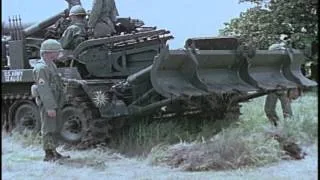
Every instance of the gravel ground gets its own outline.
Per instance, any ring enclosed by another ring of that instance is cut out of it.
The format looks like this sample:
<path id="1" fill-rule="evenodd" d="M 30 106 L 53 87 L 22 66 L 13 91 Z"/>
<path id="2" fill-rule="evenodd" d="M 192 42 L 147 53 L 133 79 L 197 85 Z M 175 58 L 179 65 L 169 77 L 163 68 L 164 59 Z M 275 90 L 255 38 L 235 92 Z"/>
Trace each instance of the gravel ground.
<path id="1" fill-rule="evenodd" d="M 297 161 L 295 160 L 289 160 L 259 168 L 245 169 L 230 171 L 189 172 L 185 172 L 178 169 L 173 169 L 166 167 L 157 167 L 149 165 L 147 161 L 133 158 L 127 158 L 109 151 L 90 150 L 82 151 L 61 151 L 65 154 L 72 155 L 71 159 L 53 163 L 43 162 L 43 153 L 40 146 L 32 146 L 24 147 L 21 143 L 13 141 L 12 137 L 2 137 L 2 179 L 5 180 L 29 180 L 45 179 L 49 180 L 70 179 L 74 180 L 97 179 L 139 179 L 143 180 L 150 179 L 163 179 L 167 180 L 186 179 L 221 179 L 225 180 L 234 179 L 271 179 L 275 180 L 279 179 L 316 180 L 318 171 L 317 157 L 318 159 L 317 147 L 313 146 L 305 149 L 308 154 L 305 159 Z"/>

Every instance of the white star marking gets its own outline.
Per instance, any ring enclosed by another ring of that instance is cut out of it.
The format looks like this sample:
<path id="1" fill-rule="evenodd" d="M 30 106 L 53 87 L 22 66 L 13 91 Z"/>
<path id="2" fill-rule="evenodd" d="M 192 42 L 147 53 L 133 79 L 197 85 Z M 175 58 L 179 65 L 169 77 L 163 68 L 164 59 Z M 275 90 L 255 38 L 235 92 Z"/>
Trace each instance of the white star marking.
<path id="1" fill-rule="evenodd" d="M 105 105 L 107 101 L 107 98 L 104 92 L 100 91 L 96 91 L 95 93 L 95 97 L 93 98 L 94 100 L 94 104 L 95 102 L 96 106 L 100 107 Z"/>

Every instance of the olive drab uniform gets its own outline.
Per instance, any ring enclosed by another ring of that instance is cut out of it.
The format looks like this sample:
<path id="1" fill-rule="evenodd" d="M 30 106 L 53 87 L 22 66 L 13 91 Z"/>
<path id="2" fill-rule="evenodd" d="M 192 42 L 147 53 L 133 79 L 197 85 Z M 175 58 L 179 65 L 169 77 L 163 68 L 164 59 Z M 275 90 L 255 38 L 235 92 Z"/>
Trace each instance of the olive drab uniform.
<path id="1" fill-rule="evenodd" d="M 63 49 L 70 50 L 74 50 L 79 44 L 87 39 L 86 29 L 85 28 L 85 24 L 81 23 L 74 23 L 74 24 L 68 27 L 64 32 L 60 40 L 61 45 Z"/>
<path id="2" fill-rule="evenodd" d="M 277 115 L 276 110 L 276 106 L 278 99 L 280 100 L 283 114 L 283 117 L 286 118 L 292 117 L 293 114 L 292 111 L 290 99 L 287 97 L 287 93 L 285 92 L 275 92 L 277 93 L 272 93 L 267 95 L 265 102 L 265 107 L 264 107 L 266 115 L 271 122 L 275 125 L 277 125 L 278 120 L 279 122 L 279 118 Z"/>
<path id="3" fill-rule="evenodd" d="M 291 101 L 287 96 L 287 92 L 285 91 L 280 91 L 278 92 L 272 93 L 267 95 L 265 102 L 265 106 L 264 108 L 267 118 L 276 126 L 277 126 L 279 119 L 276 112 L 276 106 L 278 99 L 280 100 L 283 114 L 283 117 L 286 118 L 292 117 L 293 113 L 292 114 Z M 285 43 L 281 42 L 283 43 L 279 43 L 273 44 L 269 47 L 269 50 L 273 51 L 274 50 L 283 50 L 287 47 L 285 47 Z"/>
<path id="4" fill-rule="evenodd" d="M 53 62 L 48 63 L 46 64 L 41 58 L 34 67 L 33 71 L 34 79 L 36 83 L 37 87 L 37 95 L 36 100 L 38 105 L 40 109 L 41 123 L 41 131 L 43 139 L 43 150 L 54 150 L 57 146 L 56 138 L 58 126 L 58 122 L 60 113 L 60 109 L 64 103 L 63 82 L 58 72 L 57 73 L 57 68 Z M 49 117 L 47 113 L 48 110 L 56 110 L 56 117 Z"/>
<path id="5" fill-rule="evenodd" d="M 111 35 L 116 32 L 115 27 L 116 18 L 119 14 L 114 0 L 94 0 L 92 10 L 89 18 L 88 25 L 89 27 L 93 28 L 94 37 L 98 38 L 99 37 L 104 37 L 110 35 Z"/>

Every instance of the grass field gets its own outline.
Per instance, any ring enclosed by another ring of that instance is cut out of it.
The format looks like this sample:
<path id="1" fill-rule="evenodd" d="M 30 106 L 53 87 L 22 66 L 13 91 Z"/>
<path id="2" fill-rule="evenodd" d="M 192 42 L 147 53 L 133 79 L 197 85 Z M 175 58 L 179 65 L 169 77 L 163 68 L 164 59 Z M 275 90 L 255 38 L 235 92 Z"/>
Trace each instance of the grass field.
<path id="1" fill-rule="evenodd" d="M 147 158 L 150 164 L 157 165 L 165 164 L 174 167 L 180 167 L 186 170 L 194 171 L 216 169 L 236 169 L 241 167 L 254 166 L 259 166 L 274 162 L 280 161 L 285 155 L 278 142 L 271 137 L 272 134 L 279 133 L 288 139 L 292 139 L 300 145 L 307 146 L 317 143 L 318 137 L 318 99 L 316 92 L 309 92 L 292 103 L 294 117 L 290 119 L 283 119 L 280 103 L 277 104 L 277 111 L 281 119 L 279 127 L 275 128 L 268 121 L 263 110 L 265 98 L 265 96 L 255 99 L 250 102 L 242 104 L 240 120 L 236 122 L 230 127 L 213 136 L 216 124 L 211 121 L 198 119 L 185 121 L 178 120 L 163 122 L 155 122 L 149 123 L 141 121 L 125 131 L 119 133 L 110 146 L 115 151 L 126 155 L 135 156 L 143 159 Z M 26 134 L 24 136 L 15 134 L 14 139 L 22 142 L 27 145 L 34 144 L 40 145 L 41 139 L 38 135 Z"/>

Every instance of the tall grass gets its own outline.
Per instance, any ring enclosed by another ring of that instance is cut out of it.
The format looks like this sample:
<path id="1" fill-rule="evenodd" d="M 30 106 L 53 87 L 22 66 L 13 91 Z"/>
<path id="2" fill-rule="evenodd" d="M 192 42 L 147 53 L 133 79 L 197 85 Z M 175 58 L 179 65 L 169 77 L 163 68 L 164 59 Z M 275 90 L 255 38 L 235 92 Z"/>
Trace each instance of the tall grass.
<path id="1" fill-rule="evenodd" d="M 215 122 L 204 119 L 186 119 L 178 118 L 174 120 L 166 121 L 162 120 L 150 122 L 146 118 L 141 118 L 132 123 L 130 127 L 123 130 L 113 137 L 111 147 L 118 149 L 121 153 L 125 153 L 129 155 L 147 155 L 153 147 L 159 144 L 173 144 L 181 142 L 201 142 L 210 139 L 217 132 L 218 126 L 221 127 L 227 126 L 232 120 L 219 121 Z M 285 119 L 281 118 L 282 112 L 279 102 L 277 105 L 277 112 L 280 118 L 280 128 L 274 129 L 266 117 L 263 109 L 265 100 L 265 97 L 261 97 L 253 100 L 247 103 L 243 103 L 241 109 L 242 115 L 238 121 L 232 125 L 235 126 L 243 132 L 242 135 L 236 134 L 230 137 L 246 136 L 250 137 L 251 135 L 273 131 L 280 131 L 287 136 L 294 136 L 300 143 L 311 143 L 317 141 L 317 94 L 313 92 L 305 94 L 305 95 L 292 103 L 294 115 L 292 119 Z M 226 131 L 223 133 L 231 133 L 233 132 Z"/>
<path id="2" fill-rule="evenodd" d="M 318 123 L 317 119 L 318 115 L 317 106 L 317 95 L 313 92 L 305 95 L 292 103 L 294 115 L 292 119 L 283 119 L 280 115 L 282 115 L 282 111 L 279 102 L 276 109 L 280 117 L 280 122 L 279 127 L 274 128 L 265 116 L 263 109 L 264 105 L 265 97 L 258 98 L 249 103 L 244 103 L 241 110 L 243 114 L 240 118 L 235 127 L 224 130 L 211 138 L 200 141 L 196 141 L 185 143 L 181 143 L 173 145 L 167 144 L 161 145 L 154 147 L 148 157 L 151 164 L 165 164 L 175 167 L 179 167 L 185 170 L 229 169 L 239 168 L 245 166 L 258 166 L 277 161 L 286 155 L 281 148 L 281 144 L 272 137 L 276 134 L 280 134 L 283 138 L 291 140 L 301 145 L 310 145 L 318 141 L 318 135 L 317 131 Z"/>
<path id="3" fill-rule="evenodd" d="M 284 154 L 280 147 L 279 143 L 270 136 L 276 133 L 280 133 L 282 137 L 293 139 L 299 144 L 306 145 L 317 143 L 318 137 L 318 110 L 317 95 L 315 91 L 305 94 L 300 99 L 293 101 L 292 105 L 294 116 L 290 119 L 283 119 L 280 103 L 277 104 L 277 112 L 280 118 L 279 128 L 274 128 L 267 119 L 263 110 L 265 97 L 256 98 L 250 102 L 242 104 L 240 120 L 235 122 L 229 128 L 223 129 L 218 135 L 216 130 L 229 125 L 233 120 L 227 120 L 214 122 L 206 119 L 186 119 L 178 118 L 169 121 L 165 120 L 161 120 L 150 122 L 146 118 L 136 119 L 130 127 L 125 128 L 121 131 L 116 131 L 108 147 L 115 149 L 119 152 L 129 155 L 138 155 L 142 157 L 147 157 L 150 163 L 156 165 L 166 164 L 175 167 L 179 167 L 186 170 L 231 169 L 247 166 L 257 166 L 280 160 Z M 14 140 L 18 140 L 27 145 L 41 145 L 41 135 L 28 132 L 24 133 L 13 133 Z"/>
<path id="4" fill-rule="evenodd" d="M 18 132 L 14 130 L 12 133 L 13 140 L 21 142 L 24 146 L 37 146 L 42 144 L 42 139 L 40 133 L 41 132 L 36 133 L 29 130 L 26 130 L 22 132 Z"/>
<path id="5" fill-rule="evenodd" d="M 265 138 L 262 133 L 249 136 L 245 136 L 246 132 L 238 128 L 232 128 L 224 130 L 208 141 L 204 142 L 182 143 L 171 145 L 162 145 L 154 147 L 148 157 L 149 162 L 154 165 L 158 165 L 165 164 L 174 167 L 178 167 L 184 170 L 194 171 L 198 171 L 214 169 L 218 170 L 225 169 L 235 169 L 241 167 L 262 165 L 280 160 L 283 153 L 280 148 L 279 143 L 275 140 L 271 138 Z"/>

